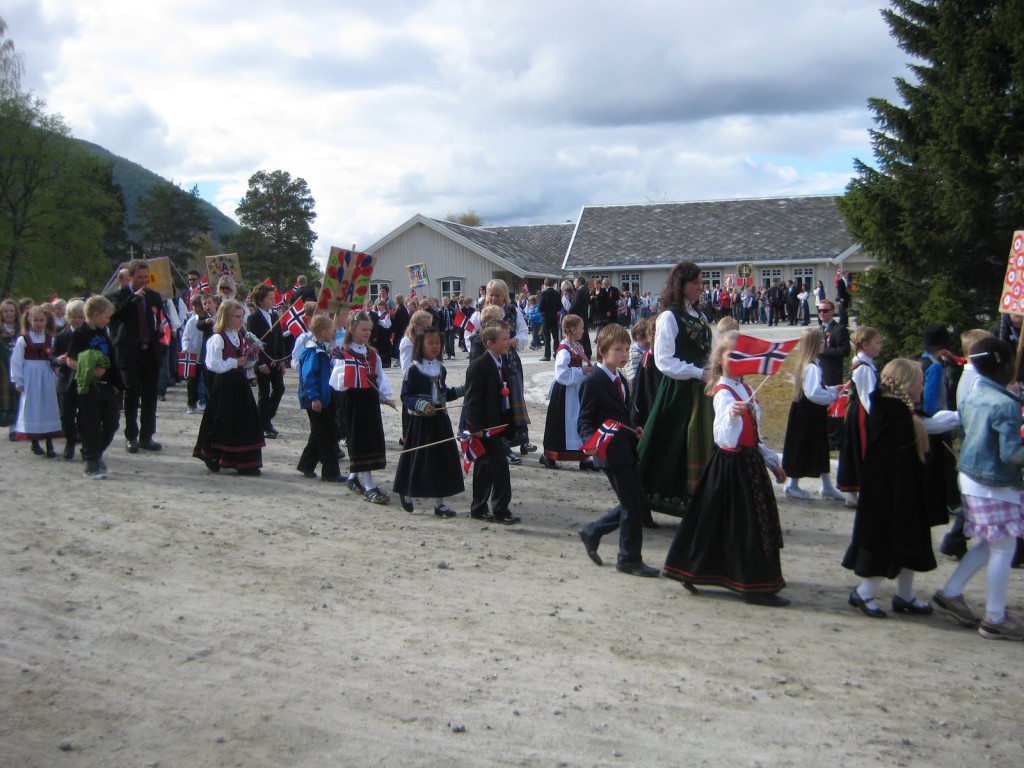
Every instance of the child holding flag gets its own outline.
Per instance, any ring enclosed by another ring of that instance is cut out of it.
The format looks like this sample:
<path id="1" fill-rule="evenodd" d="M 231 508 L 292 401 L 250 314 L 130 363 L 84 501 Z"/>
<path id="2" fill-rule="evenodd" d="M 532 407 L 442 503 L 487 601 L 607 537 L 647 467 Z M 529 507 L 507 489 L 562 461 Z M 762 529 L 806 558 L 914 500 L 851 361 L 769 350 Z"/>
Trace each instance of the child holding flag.
<path id="1" fill-rule="evenodd" d="M 391 499 L 373 482 L 372 471 L 386 467 L 384 432 L 380 404 L 395 407 L 390 385 L 383 372 L 380 357 L 369 344 L 373 324 L 367 311 L 351 313 L 340 355 L 334 359 L 330 382 L 331 388 L 345 393 L 344 404 L 350 467 L 349 476 L 346 483 L 351 490 L 364 496 L 366 500 L 376 504 L 387 504 Z"/>
<path id="2" fill-rule="evenodd" d="M 620 541 L 615 570 L 640 577 L 657 577 L 660 571 L 643 563 L 641 552 L 643 520 L 649 513 L 637 460 L 637 443 L 643 435 L 643 427 L 629 427 L 628 386 L 620 370 L 628 361 L 630 342 L 629 332 L 614 322 L 603 327 L 598 335 L 597 344 L 599 363 L 583 380 L 580 386 L 580 409 L 578 429 L 584 453 L 594 456 L 594 465 L 605 472 L 619 503 L 599 519 L 584 526 L 578 532 L 590 559 L 597 565 L 604 564 L 597 551 L 602 537 L 618 528 Z"/>
<path id="3" fill-rule="evenodd" d="M 713 437 L 717 447 L 700 479 L 688 511 L 678 529 L 664 565 L 664 576 L 681 581 L 688 590 L 696 594 L 695 584 L 715 585 L 740 593 L 749 604 L 777 607 L 786 606 L 791 601 L 776 594 L 786 585 L 781 573 L 780 552 L 783 545 L 781 527 L 775 498 L 767 468 L 781 484 L 786 478 L 778 455 L 764 444 L 759 433 L 761 411 L 753 392 L 738 376 L 750 359 L 732 360 L 740 334 L 730 331 L 722 335 L 712 355 L 707 393 L 713 397 L 714 412 Z"/>

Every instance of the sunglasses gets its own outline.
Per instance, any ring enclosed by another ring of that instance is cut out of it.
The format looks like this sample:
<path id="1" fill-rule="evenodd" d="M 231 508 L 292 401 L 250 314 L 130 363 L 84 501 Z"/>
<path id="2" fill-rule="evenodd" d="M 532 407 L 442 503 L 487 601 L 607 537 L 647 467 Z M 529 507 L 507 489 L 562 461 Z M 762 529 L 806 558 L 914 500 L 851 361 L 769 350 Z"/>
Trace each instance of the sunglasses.
<path id="1" fill-rule="evenodd" d="M 834 310 L 829 308 L 818 308 L 817 310 L 819 314 L 830 314 L 834 312 Z"/>

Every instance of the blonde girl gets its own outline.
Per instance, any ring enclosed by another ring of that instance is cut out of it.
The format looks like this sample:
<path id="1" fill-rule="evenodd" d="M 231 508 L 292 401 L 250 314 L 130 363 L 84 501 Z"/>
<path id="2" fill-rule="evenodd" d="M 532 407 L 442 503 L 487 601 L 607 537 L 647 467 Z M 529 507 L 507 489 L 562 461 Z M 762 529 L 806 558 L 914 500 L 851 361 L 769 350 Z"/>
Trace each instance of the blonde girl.
<path id="1" fill-rule="evenodd" d="M 10 363 L 10 378 L 20 396 L 17 419 L 14 425 L 13 432 L 18 440 L 31 440 L 33 453 L 55 459 L 56 453 L 53 447 L 53 438 L 63 436 L 57 399 L 56 378 L 51 362 L 54 330 L 53 317 L 42 306 L 35 306 L 25 314 L 23 334 L 16 341 Z M 40 444 L 40 439 L 46 441 L 45 451 Z"/>
<path id="2" fill-rule="evenodd" d="M 735 347 L 739 333 L 732 331 L 723 334 L 711 357 L 707 394 L 713 397 L 714 413 L 713 437 L 717 446 L 696 488 L 691 505 L 680 526 L 667 556 L 664 571 L 667 577 L 681 581 L 690 592 L 696 594 L 698 584 L 718 586 L 739 593 L 748 603 L 774 607 L 786 606 L 790 601 L 776 593 L 786 585 L 781 572 L 782 531 L 769 472 L 781 483 L 786 479 L 778 455 L 763 443 L 759 435 L 760 408 L 750 388 L 741 379 L 730 376 L 727 356 Z"/>
<path id="3" fill-rule="evenodd" d="M 838 398 L 838 387 L 824 386 L 818 358 L 824 348 L 824 337 L 820 329 L 810 328 L 803 332 L 795 353 L 794 392 L 789 414 L 783 452 L 782 465 L 788 478 L 785 494 L 792 498 L 807 500 L 811 497 L 798 486 L 801 477 L 820 477 L 822 484 L 821 497 L 844 499 L 843 495 L 833 487 L 830 476 L 830 463 L 827 426 L 827 406 Z"/>
<path id="4" fill-rule="evenodd" d="M 914 412 L 923 392 L 923 374 L 918 362 L 898 357 L 882 368 L 878 387 L 872 395 L 867 422 L 867 444 L 862 466 L 860 491 L 851 542 L 841 564 L 862 578 L 860 585 L 850 593 L 848 603 L 873 619 L 888 616 L 877 603 L 876 596 L 884 579 L 896 579 L 896 594 L 891 601 L 894 612 L 921 615 L 931 614 L 932 606 L 916 599 L 913 589 L 914 573 L 934 570 L 936 563 L 932 549 L 927 499 L 927 479 L 925 465 L 928 448 L 928 437 L 924 425 Z"/>
<path id="5" fill-rule="evenodd" d="M 331 388 L 346 393 L 343 402 L 349 452 L 349 474 L 346 484 L 353 492 L 363 495 L 366 500 L 376 504 L 387 504 L 391 498 L 377 486 L 371 471 L 386 468 L 385 441 L 380 404 L 395 407 L 391 387 L 384 374 L 380 357 L 370 343 L 372 320 L 366 311 L 350 313 L 347 331 L 339 355 L 334 359 L 330 382 Z"/>
<path id="6" fill-rule="evenodd" d="M 851 339 L 855 352 L 851 367 L 851 383 L 842 442 L 840 448 L 837 475 L 837 486 L 846 496 L 846 506 L 855 508 L 857 501 L 856 493 L 859 487 L 860 465 L 863 458 L 866 441 L 866 422 L 870 407 L 870 397 L 877 385 L 878 373 L 875 361 L 882 349 L 882 337 L 876 328 L 869 326 L 860 326 L 854 332 Z"/>

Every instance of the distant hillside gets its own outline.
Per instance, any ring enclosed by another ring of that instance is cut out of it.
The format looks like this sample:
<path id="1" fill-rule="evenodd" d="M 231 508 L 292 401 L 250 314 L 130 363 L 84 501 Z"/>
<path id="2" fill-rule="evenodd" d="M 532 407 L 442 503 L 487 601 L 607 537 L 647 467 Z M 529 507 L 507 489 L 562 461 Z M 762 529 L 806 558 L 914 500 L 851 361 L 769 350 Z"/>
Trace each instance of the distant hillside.
<path id="1" fill-rule="evenodd" d="M 74 140 L 86 150 L 103 159 L 113 163 L 113 180 L 122 188 L 126 210 L 125 227 L 130 233 L 135 222 L 135 206 L 137 198 L 146 195 L 151 187 L 159 181 L 169 181 L 136 163 L 113 154 L 101 146 L 79 139 Z M 239 225 L 211 204 L 203 200 L 202 205 L 211 223 L 212 238 L 216 243 L 221 233 L 234 234 L 240 229 Z"/>

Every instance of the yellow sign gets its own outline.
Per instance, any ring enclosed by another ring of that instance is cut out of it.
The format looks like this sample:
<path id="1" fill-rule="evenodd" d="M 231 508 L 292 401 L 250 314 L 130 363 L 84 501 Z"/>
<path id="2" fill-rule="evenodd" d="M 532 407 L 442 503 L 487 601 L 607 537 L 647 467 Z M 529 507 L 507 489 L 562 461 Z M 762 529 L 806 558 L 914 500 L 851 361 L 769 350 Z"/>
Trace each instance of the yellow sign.
<path id="1" fill-rule="evenodd" d="M 174 293 L 170 261 L 168 257 L 158 257 L 145 260 L 149 270 L 149 278 L 147 287 L 161 294 L 161 297 L 165 299 L 173 297 Z M 123 262 L 118 266 L 118 271 L 127 268 L 130 262 Z"/>

